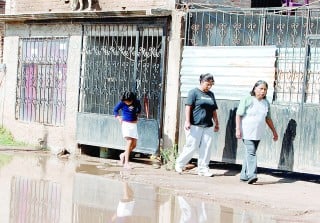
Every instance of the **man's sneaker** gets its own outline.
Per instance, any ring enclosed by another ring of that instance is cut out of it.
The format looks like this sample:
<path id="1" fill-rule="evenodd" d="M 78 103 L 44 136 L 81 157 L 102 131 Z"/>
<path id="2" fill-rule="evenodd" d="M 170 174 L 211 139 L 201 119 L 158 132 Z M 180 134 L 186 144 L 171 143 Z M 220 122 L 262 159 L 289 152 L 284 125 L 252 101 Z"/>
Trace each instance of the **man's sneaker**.
<path id="1" fill-rule="evenodd" d="M 182 174 L 183 168 L 179 167 L 180 166 L 175 165 L 175 171 L 180 174 Z"/>
<path id="2" fill-rule="evenodd" d="M 208 170 L 206 171 L 204 171 L 198 172 L 199 177 L 200 176 L 213 177 L 213 173 L 212 173 Z"/>

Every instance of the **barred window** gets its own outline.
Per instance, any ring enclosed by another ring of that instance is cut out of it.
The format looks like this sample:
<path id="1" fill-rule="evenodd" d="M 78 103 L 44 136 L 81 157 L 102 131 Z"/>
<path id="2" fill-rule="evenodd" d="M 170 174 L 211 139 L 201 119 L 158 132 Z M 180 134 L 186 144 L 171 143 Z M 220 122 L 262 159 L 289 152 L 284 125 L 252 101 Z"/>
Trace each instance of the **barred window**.
<path id="1" fill-rule="evenodd" d="M 278 103 L 295 103 L 320 104 L 320 65 L 319 61 L 320 57 L 320 53 L 319 49 L 320 41 L 313 39 L 308 45 L 307 52 L 305 48 L 279 48 L 277 51 L 276 74 L 275 89 L 275 101 Z"/>
<path id="2" fill-rule="evenodd" d="M 58 37 L 54 38 L 24 38 L 20 39 L 18 75 L 17 74 L 16 105 L 16 118 L 23 121 L 43 123 L 51 125 L 60 126 L 64 124 L 65 115 L 66 89 L 67 53 L 68 55 L 68 38 L 62 37 Z"/>

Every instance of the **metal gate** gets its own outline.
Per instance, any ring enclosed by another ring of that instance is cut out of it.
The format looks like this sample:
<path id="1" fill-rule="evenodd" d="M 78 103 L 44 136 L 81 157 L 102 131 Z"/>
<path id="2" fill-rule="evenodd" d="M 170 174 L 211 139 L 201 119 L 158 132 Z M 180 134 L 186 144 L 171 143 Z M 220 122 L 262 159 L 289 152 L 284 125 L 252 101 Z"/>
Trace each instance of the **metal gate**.
<path id="1" fill-rule="evenodd" d="M 77 141 L 81 144 L 91 145 L 119 149 L 123 149 L 124 143 L 121 133 L 120 125 L 113 116 L 113 108 L 120 98 L 121 93 L 125 90 L 135 91 L 142 104 L 142 112 L 138 124 L 139 138 L 137 147 L 134 151 L 153 154 L 158 152 L 162 116 L 164 69 L 165 43 L 165 34 L 166 22 L 161 22 L 158 24 L 143 24 L 139 23 L 131 24 L 107 24 L 83 25 L 83 31 L 82 62 L 79 91 L 79 104 L 77 122 Z"/>
<path id="2" fill-rule="evenodd" d="M 320 47 L 320 35 L 318 34 L 316 35 L 308 35 L 306 39 L 307 39 L 306 50 L 307 53 L 305 57 L 306 72 L 304 76 L 303 102 L 315 104 L 319 104 L 320 102 Z"/>
<path id="3" fill-rule="evenodd" d="M 271 92 L 270 88 L 274 87 L 274 92 L 272 96 L 272 118 L 278 132 L 279 138 L 277 142 L 271 143 L 272 134 L 269 130 L 259 145 L 258 166 L 276 169 L 314 173 L 320 173 L 320 146 L 320 131 L 318 127 L 320 123 L 320 34 L 320 9 L 315 7 L 280 8 L 238 9 L 227 8 L 223 9 L 190 9 L 186 16 L 185 49 L 190 48 L 189 55 L 194 55 L 193 51 L 198 50 L 204 52 L 212 47 L 220 48 L 233 46 L 239 50 L 244 47 L 251 49 L 255 47 L 276 46 L 274 69 L 268 71 L 270 78 L 268 96 Z M 234 117 L 240 94 L 236 94 L 232 91 L 226 91 L 228 85 L 237 90 L 243 87 L 242 82 L 236 79 L 240 78 L 244 81 L 240 71 L 228 72 L 236 76 L 226 84 L 228 73 L 220 69 L 221 75 L 214 73 L 217 77 L 216 84 L 213 90 L 218 92 L 216 96 L 219 101 L 220 126 L 221 130 L 217 136 L 213 149 L 212 156 L 215 160 L 233 163 L 242 163 L 243 157 L 243 144 L 239 144 L 234 136 L 235 121 Z M 244 54 L 238 55 L 235 52 L 224 59 L 233 66 L 225 66 L 225 70 L 237 65 L 248 69 L 248 63 L 243 63 L 246 59 L 256 65 L 261 64 L 253 61 L 260 58 L 255 55 L 254 60 L 250 56 Z M 208 72 L 191 67 L 198 61 L 193 59 L 191 64 L 183 58 L 181 72 L 186 72 L 180 77 L 185 78 L 188 71 L 193 70 L 200 72 Z M 216 70 L 224 65 L 218 57 L 205 69 Z M 247 71 L 247 77 L 257 80 L 265 78 L 260 70 L 256 72 Z M 202 69 L 209 65 L 198 55 L 199 64 Z M 184 143 L 183 139 L 179 138 L 179 145 Z M 217 97 L 221 92 L 226 94 L 219 98 Z M 230 97 L 239 97 L 229 101 Z M 262 65 L 268 65 L 266 60 Z M 246 82 L 253 84 L 253 80 Z M 230 60 L 236 57 L 235 62 Z"/>

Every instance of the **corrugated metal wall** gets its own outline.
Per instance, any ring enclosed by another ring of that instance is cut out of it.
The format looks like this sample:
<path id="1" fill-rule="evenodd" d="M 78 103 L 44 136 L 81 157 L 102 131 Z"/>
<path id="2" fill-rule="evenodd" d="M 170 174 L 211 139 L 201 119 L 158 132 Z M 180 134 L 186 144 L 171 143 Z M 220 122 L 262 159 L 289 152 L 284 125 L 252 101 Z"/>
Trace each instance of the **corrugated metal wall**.
<path id="1" fill-rule="evenodd" d="M 209 47 L 184 46 L 182 58 L 181 71 L 180 73 L 181 77 L 181 97 L 186 97 L 189 90 L 198 86 L 199 84 L 199 75 L 205 73 L 213 73 L 215 80 L 215 85 L 212 89 L 217 99 L 238 100 L 250 92 L 255 82 L 259 80 L 265 80 L 269 84 L 268 99 L 272 102 L 273 90 L 273 84 L 275 77 L 276 46 L 272 46 L 232 47 L 233 46 Z"/>

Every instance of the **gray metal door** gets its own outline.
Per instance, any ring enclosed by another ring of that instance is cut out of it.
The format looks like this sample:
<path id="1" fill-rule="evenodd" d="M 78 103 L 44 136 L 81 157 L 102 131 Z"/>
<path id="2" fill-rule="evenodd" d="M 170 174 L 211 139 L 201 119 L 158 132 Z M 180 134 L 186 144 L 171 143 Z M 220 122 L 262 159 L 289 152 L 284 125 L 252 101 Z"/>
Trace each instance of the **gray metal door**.
<path id="1" fill-rule="evenodd" d="M 83 34 L 83 39 L 82 62 L 79 92 L 79 105 L 77 121 L 77 143 L 119 149 L 123 149 L 124 143 L 121 133 L 120 125 L 113 116 L 113 108 L 119 100 L 121 93 L 125 90 L 130 90 L 136 92 L 141 102 L 143 109 L 138 124 L 139 138 L 137 147 L 134 151 L 152 154 L 158 153 L 162 115 L 163 79 L 165 47 L 165 24 L 160 24 L 106 24 L 84 25 Z"/>

